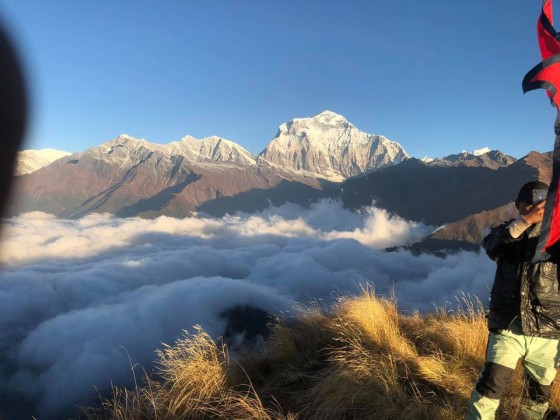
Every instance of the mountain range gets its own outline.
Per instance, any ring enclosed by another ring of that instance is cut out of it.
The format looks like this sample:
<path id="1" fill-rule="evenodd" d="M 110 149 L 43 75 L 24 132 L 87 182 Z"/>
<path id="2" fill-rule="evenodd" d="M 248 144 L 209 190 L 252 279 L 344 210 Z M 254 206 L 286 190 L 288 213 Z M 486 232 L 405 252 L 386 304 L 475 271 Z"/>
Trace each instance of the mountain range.
<path id="1" fill-rule="evenodd" d="M 330 111 L 325 111 L 310 118 L 299 118 L 281 125 L 276 136 L 260 154 L 253 155 L 241 146 L 224 138 L 212 137 L 198 140 L 188 136 L 178 141 L 161 145 L 124 135 L 83 152 L 66 156 L 32 173 L 18 177 L 16 204 L 12 209 L 14 214 L 24 211 L 40 210 L 62 217 L 78 217 L 93 212 L 109 212 L 121 216 L 153 217 L 161 214 L 183 217 L 200 210 L 217 215 L 237 210 L 251 211 L 287 201 L 305 202 L 329 194 L 335 185 L 350 176 L 398 163 L 408 157 L 402 146 L 383 137 L 361 132 L 343 117 Z"/>
<path id="2" fill-rule="evenodd" d="M 189 136 L 168 144 L 156 144 L 124 134 L 81 153 L 48 152 L 40 165 L 42 152 L 21 152 L 11 215 L 38 210 L 66 218 L 75 218 L 94 212 L 109 212 L 121 217 L 189 216 L 201 212 L 216 216 L 237 211 L 250 212 L 289 202 L 305 205 L 323 198 L 340 199 L 345 207 L 356 209 L 373 204 L 408 219 L 440 227 L 426 243 L 474 243 L 480 240 L 481 232 L 513 212 L 512 201 L 520 185 L 530 179 L 550 180 L 551 155 L 534 152 L 519 160 L 495 150 L 486 149 L 455 154 L 441 158 L 420 160 L 410 157 L 401 145 L 382 136 L 364 133 L 340 115 L 329 110 L 308 118 L 296 118 L 280 126 L 276 135 L 261 153 L 254 155 L 236 143 L 219 137 L 210 137 L 199 140 Z"/>
<path id="3" fill-rule="evenodd" d="M 423 249 L 459 248 L 473 249 L 473 244 L 478 244 L 488 228 L 515 216 L 516 212 L 513 202 L 521 185 L 530 180 L 539 179 L 547 183 L 551 180 L 552 153 L 530 152 L 528 155 L 506 166 L 500 166 L 494 169 L 494 165 L 462 166 L 458 161 L 455 166 L 443 165 L 435 165 L 413 158 L 393 167 L 388 167 L 362 177 L 355 177 L 344 182 L 342 186 L 341 199 L 346 207 L 355 209 L 368 205 L 374 200 L 376 206 L 397 214 L 406 219 L 419 221 L 439 227 L 422 245 Z"/>

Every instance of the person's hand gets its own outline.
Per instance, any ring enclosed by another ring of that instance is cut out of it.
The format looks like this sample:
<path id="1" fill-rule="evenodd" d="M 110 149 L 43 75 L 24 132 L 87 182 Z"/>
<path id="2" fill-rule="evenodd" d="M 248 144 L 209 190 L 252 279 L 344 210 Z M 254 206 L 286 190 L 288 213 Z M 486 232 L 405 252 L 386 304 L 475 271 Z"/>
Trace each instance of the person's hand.
<path id="1" fill-rule="evenodd" d="M 522 213 L 522 215 L 528 223 L 533 224 L 540 223 L 543 219 L 544 213 L 545 199 L 539 203 L 535 205 L 529 205 L 525 208 L 525 212 Z"/>

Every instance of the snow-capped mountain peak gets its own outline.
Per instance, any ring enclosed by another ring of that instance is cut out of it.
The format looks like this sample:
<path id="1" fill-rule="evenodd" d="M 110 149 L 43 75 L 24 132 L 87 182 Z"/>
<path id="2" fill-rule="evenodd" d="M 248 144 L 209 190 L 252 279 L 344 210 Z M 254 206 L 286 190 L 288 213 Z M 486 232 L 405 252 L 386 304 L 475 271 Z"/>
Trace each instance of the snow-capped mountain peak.
<path id="1" fill-rule="evenodd" d="M 22 175 L 31 173 L 63 157 L 70 155 L 71 153 L 64 151 L 48 148 L 47 149 L 35 150 L 32 149 L 19 152 L 17 162 L 15 175 Z"/>
<path id="2" fill-rule="evenodd" d="M 306 137 L 316 143 L 332 143 L 333 139 L 322 135 L 325 131 L 332 130 L 340 130 L 356 128 L 342 116 L 331 111 L 324 111 L 309 118 L 295 118 L 288 122 L 283 124 L 279 128 L 276 139 L 278 139 L 280 133 L 301 133 L 306 134 Z"/>
<path id="3" fill-rule="evenodd" d="M 516 159 L 497 150 L 492 150 L 485 146 L 484 148 L 468 152 L 464 150 L 459 153 L 446 156 L 442 158 L 431 159 L 427 158 L 420 159 L 426 164 L 432 166 L 484 166 L 489 168 L 498 169 L 496 168 L 507 166 L 516 161 Z"/>
<path id="4" fill-rule="evenodd" d="M 187 136 L 176 142 L 174 142 L 169 145 L 173 154 L 182 154 L 194 161 L 201 162 L 226 162 L 236 164 L 246 165 L 255 164 L 255 156 L 238 144 L 232 141 L 217 136 L 213 136 L 201 139 L 197 139 L 192 136 Z"/>
<path id="5" fill-rule="evenodd" d="M 491 150 L 490 148 L 486 147 L 483 148 L 478 150 L 471 151 L 473 152 L 470 153 L 476 156 L 481 156 L 490 152 Z"/>
<path id="6" fill-rule="evenodd" d="M 484 147 L 478 150 L 470 151 L 462 150 L 460 153 L 451 155 L 441 158 L 433 158 L 426 156 L 419 160 L 427 164 L 436 161 L 452 161 L 463 160 L 469 157 L 478 157 L 483 156 L 493 151 L 489 147 Z"/>
<path id="7" fill-rule="evenodd" d="M 482 148 L 477 150 L 471 151 L 462 150 L 461 153 L 463 155 L 482 156 L 490 152 L 491 150 L 490 148 L 486 147 Z"/>
<path id="8" fill-rule="evenodd" d="M 165 144 L 152 143 L 144 139 L 140 139 L 124 134 L 85 152 L 90 156 L 100 159 L 117 162 L 121 165 L 146 158 L 149 153 L 156 153 L 166 157 L 181 156 L 194 163 L 228 163 L 242 165 L 248 165 L 255 164 L 255 157 L 244 148 L 233 142 L 217 136 L 208 137 L 200 140 L 191 136 L 187 136 L 178 141 Z"/>
<path id="9" fill-rule="evenodd" d="M 197 165 L 210 166 L 227 164 L 239 166 L 270 165 L 292 173 L 300 173 L 306 177 L 319 178 L 339 182 L 349 177 L 377 169 L 383 166 L 396 164 L 409 157 L 401 145 L 382 136 L 364 133 L 358 129 L 340 114 L 327 110 L 307 118 L 295 118 L 279 127 L 278 134 L 257 157 L 239 145 L 229 140 L 216 136 L 199 139 L 189 136 L 167 144 L 157 144 L 126 134 L 122 134 L 113 139 L 87 150 L 75 157 L 103 161 L 124 170 L 152 159 L 179 157 Z"/>
<path id="10" fill-rule="evenodd" d="M 115 138 L 102 144 L 100 147 L 105 149 L 106 153 L 110 153 L 117 148 L 121 148 L 130 149 L 140 146 L 138 145 L 149 143 L 143 139 L 139 139 L 129 135 L 125 134 L 121 134 Z"/>
<path id="11" fill-rule="evenodd" d="M 331 111 L 324 111 L 309 118 L 296 118 L 287 123 L 281 125 L 276 136 L 259 156 L 259 158 L 275 165 L 297 171 L 301 171 L 333 181 L 341 181 L 349 177 L 387 165 L 398 163 L 409 156 L 399 143 L 390 141 L 385 136 L 368 134 L 359 130 L 342 116 Z"/>
<path id="12" fill-rule="evenodd" d="M 353 126 L 346 118 L 341 115 L 331 111 L 327 110 L 308 118 L 302 120 L 310 120 L 318 122 L 320 124 L 333 126 L 337 126 L 344 125 Z"/>

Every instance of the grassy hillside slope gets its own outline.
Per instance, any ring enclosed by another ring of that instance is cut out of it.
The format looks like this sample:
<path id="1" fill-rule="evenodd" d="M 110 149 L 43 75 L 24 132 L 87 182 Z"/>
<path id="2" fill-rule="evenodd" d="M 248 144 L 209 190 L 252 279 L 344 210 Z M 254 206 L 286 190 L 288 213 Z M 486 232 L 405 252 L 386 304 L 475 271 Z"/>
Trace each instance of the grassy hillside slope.
<path id="1" fill-rule="evenodd" d="M 464 419 L 466 403 L 483 363 L 487 337 L 486 323 L 481 303 L 466 299 L 462 309 L 452 311 L 442 308 L 428 316 L 399 314 L 394 301 L 376 297 L 374 291 L 367 287 L 360 296 L 340 298 L 334 309 L 326 313 L 314 307 L 301 310 L 296 322 L 277 321 L 271 326 L 272 332 L 264 351 L 232 361 L 225 346 L 215 342 L 200 329 L 158 352 L 158 375 L 139 379 L 136 389 L 114 389 L 112 398 L 102 401 L 102 408 L 85 410 L 85 417 L 92 419 L 340 419 Z M 519 418 L 519 396 L 522 392 L 521 367 L 518 365 L 512 387 L 498 414 L 498 418 L 510 419 Z M 560 389 L 554 386 L 551 408 L 560 409 Z"/>

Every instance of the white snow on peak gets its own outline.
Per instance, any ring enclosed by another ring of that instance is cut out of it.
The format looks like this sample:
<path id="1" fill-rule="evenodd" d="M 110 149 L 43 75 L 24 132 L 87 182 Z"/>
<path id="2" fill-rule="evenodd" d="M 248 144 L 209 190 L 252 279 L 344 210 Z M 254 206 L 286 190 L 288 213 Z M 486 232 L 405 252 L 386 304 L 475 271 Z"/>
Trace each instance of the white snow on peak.
<path id="1" fill-rule="evenodd" d="M 247 165 L 255 164 L 255 156 L 238 144 L 232 141 L 216 136 L 207 137 L 199 140 L 191 136 L 186 136 L 179 141 L 169 144 L 171 154 L 181 154 L 186 156 L 190 160 L 198 162 L 227 162 L 236 164 Z"/>
<path id="2" fill-rule="evenodd" d="M 290 122 L 282 124 L 279 128 L 279 132 L 308 131 L 323 132 L 334 128 L 335 129 L 355 128 L 346 118 L 331 111 L 326 110 L 311 117 L 305 118 L 293 118 Z M 319 142 L 324 141 L 328 142 L 332 139 L 325 138 L 321 136 L 315 136 L 314 141 Z"/>
<path id="3" fill-rule="evenodd" d="M 429 163 L 434 161 L 434 158 L 428 157 L 430 156 L 426 156 L 420 159 L 420 160 L 425 163 Z"/>
<path id="4" fill-rule="evenodd" d="M 168 144 L 156 144 L 124 134 L 80 154 L 95 160 L 101 160 L 124 168 L 150 159 L 153 153 L 156 157 L 162 155 L 168 158 L 177 156 L 202 165 L 228 164 L 235 165 L 259 165 L 265 162 L 292 172 L 339 182 L 349 177 L 377 169 L 384 166 L 396 164 L 409 157 L 400 144 L 392 141 L 381 135 L 368 134 L 359 130 L 343 116 L 327 109 L 311 117 L 305 118 L 295 118 L 279 127 L 278 134 L 257 157 L 238 144 L 218 136 L 214 136 L 198 139 L 190 135 Z"/>
<path id="5" fill-rule="evenodd" d="M 398 163 L 409 156 L 399 143 L 390 141 L 385 136 L 368 134 L 359 130 L 342 116 L 331 111 L 324 111 L 310 118 L 296 118 L 287 123 L 281 125 L 276 136 L 258 157 L 269 162 L 292 170 L 307 172 L 334 181 L 339 181 L 366 171 L 374 170 L 382 166 Z"/>
<path id="6" fill-rule="evenodd" d="M 462 150 L 461 153 L 462 154 L 467 155 L 481 156 L 491 151 L 491 149 L 487 147 L 482 148 L 477 150 L 471 151 Z"/>
<path id="7" fill-rule="evenodd" d="M 247 165 L 255 164 L 255 157 L 249 152 L 234 142 L 215 136 L 209 137 L 199 140 L 191 136 L 187 136 L 178 141 L 165 144 L 152 143 L 144 139 L 140 139 L 124 134 L 97 147 L 88 150 L 87 153 L 91 156 L 123 166 L 133 162 L 145 159 L 153 152 L 169 157 L 177 155 L 185 157 L 188 161 L 193 162 L 207 163 L 226 162 L 234 164 Z"/>
<path id="8" fill-rule="evenodd" d="M 44 149 L 38 150 L 31 149 L 18 152 L 18 155 L 15 175 L 21 175 L 28 174 L 48 165 L 61 158 L 69 155 L 72 153 L 64 151 L 48 148 Z"/>
<path id="9" fill-rule="evenodd" d="M 481 156 L 491 151 L 491 149 L 487 147 L 484 147 L 484 148 L 476 150 L 475 150 L 471 153 L 476 156 Z"/>
<path id="10" fill-rule="evenodd" d="M 156 145 L 148 142 L 144 139 L 140 139 L 126 134 L 121 134 L 115 138 L 104 143 L 97 147 L 90 149 L 91 152 L 96 153 L 100 153 L 103 155 L 111 156 L 110 160 L 117 160 L 137 149 L 143 147 L 152 151 Z"/>
<path id="11" fill-rule="evenodd" d="M 327 110 L 315 115 L 309 119 L 317 121 L 322 124 L 334 126 L 342 125 L 346 125 L 353 126 L 346 118 L 341 115 L 328 110 Z"/>

